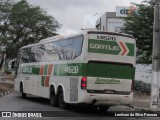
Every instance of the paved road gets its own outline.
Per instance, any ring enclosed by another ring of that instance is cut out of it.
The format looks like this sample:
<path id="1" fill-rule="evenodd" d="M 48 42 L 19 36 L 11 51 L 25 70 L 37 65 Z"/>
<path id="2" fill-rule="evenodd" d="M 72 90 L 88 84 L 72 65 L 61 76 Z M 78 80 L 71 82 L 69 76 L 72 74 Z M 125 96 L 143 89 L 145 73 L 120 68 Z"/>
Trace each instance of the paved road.
<path id="1" fill-rule="evenodd" d="M 136 117 L 137 118 L 129 117 L 121 117 L 123 118 L 115 117 L 111 117 L 115 113 L 112 111 L 130 111 L 130 108 L 129 108 L 125 106 L 121 106 L 111 107 L 108 112 L 104 113 L 100 113 L 100 112 L 96 110 L 92 110 L 92 112 L 88 111 L 86 111 L 86 108 L 78 108 L 74 106 L 71 106 L 69 110 L 63 110 L 59 108 L 55 107 L 51 107 L 49 104 L 49 101 L 46 99 L 41 98 L 32 96 L 28 96 L 26 99 L 22 99 L 19 93 L 15 92 L 13 92 L 9 94 L 0 98 L 0 111 L 52 111 L 54 115 L 55 114 L 59 114 L 58 117 L 50 118 L 52 117 L 42 118 L 21 118 L 24 120 L 35 120 L 33 119 L 40 120 L 51 120 L 64 119 L 75 120 L 73 119 L 81 120 L 85 119 L 90 120 L 95 120 L 99 119 L 104 120 L 108 119 L 117 120 L 123 119 L 124 120 L 129 119 L 134 120 L 132 119 L 148 120 L 152 118 Z M 0 118 L 0 120 L 20 120 L 20 118 Z M 156 120 L 160 119 L 155 117 L 152 119 L 158 119 Z M 69 117 L 65 117 L 66 115 L 70 115 Z M 79 116 L 77 117 L 72 117 L 74 116 Z M 102 116 L 104 117 L 99 117 Z M 85 111 L 83 112 L 81 111 Z"/>

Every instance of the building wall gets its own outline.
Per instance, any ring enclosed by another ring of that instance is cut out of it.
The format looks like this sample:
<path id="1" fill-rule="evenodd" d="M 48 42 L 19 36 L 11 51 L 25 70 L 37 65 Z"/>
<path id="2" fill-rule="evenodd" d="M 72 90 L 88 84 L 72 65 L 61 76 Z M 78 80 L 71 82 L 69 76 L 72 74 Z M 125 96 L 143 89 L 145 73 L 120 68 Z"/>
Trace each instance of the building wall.
<path id="1" fill-rule="evenodd" d="M 99 30 L 109 31 L 114 32 L 124 32 L 122 31 L 121 30 L 122 29 L 119 29 L 120 31 L 118 31 L 118 27 L 119 27 L 119 28 L 123 27 L 124 23 L 124 22 L 123 18 L 126 17 L 131 14 L 136 12 L 137 8 L 138 7 L 134 4 L 130 5 L 132 6 L 116 6 L 116 12 L 107 12 L 102 15 L 96 22 L 96 28 Z"/>
<path id="2" fill-rule="evenodd" d="M 123 18 L 121 17 L 116 17 L 116 12 L 107 12 L 101 16 L 96 22 L 96 28 L 99 30 L 113 32 L 122 32 L 121 29 L 123 28 L 124 22 Z"/>
<path id="3" fill-rule="evenodd" d="M 96 28 L 97 30 L 101 30 L 101 18 L 99 18 L 96 22 Z"/>
<path id="4" fill-rule="evenodd" d="M 107 24 L 106 20 L 107 22 L 106 13 L 102 15 L 101 20 L 101 30 L 106 31 L 107 29 Z"/>
<path id="5" fill-rule="evenodd" d="M 108 18 L 107 23 L 107 30 L 111 32 L 122 32 L 123 31 L 124 21 L 123 19 L 117 18 Z"/>

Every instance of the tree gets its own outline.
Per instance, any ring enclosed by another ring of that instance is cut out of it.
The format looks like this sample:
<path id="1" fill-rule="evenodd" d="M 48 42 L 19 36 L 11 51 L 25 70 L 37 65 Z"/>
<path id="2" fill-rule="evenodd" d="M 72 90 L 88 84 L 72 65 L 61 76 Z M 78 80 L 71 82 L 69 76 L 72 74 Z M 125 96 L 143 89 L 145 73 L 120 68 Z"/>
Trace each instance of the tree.
<path id="1" fill-rule="evenodd" d="M 3 44 L 5 40 L 6 42 L 7 38 L 6 35 L 7 37 L 8 26 L 9 20 L 8 22 L 8 17 L 11 12 L 11 10 L 13 6 L 14 3 L 12 1 L 8 0 L 1 0 L 0 3 L 0 44 L 1 46 L 5 45 Z"/>
<path id="2" fill-rule="evenodd" d="M 10 9 L 6 9 L 9 11 L 7 17 L 2 20 L 8 22 L 2 22 L 3 25 L 0 26 L 1 28 L 0 35 L 1 33 L 1 36 L 4 31 L 3 37 L 0 38 L 2 43 L 6 46 L 6 53 L 8 58 L 12 58 L 16 57 L 19 49 L 20 48 L 23 46 L 30 44 L 39 42 L 39 40 L 56 35 L 55 31 L 56 32 L 59 29 L 61 25 L 58 23 L 54 17 L 47 15 L 47 13 L 42 9 L 38 6 L 35 6 L 29 5 L 27 1 L 26 0 L 22 0 L 18 2 L 14 2 L 14 3 L 8 0 L 8 3 L 12 3 Z M 0 12 L 4 13 L 4 11 L 0 11 Z M 4 4 L 3 7 L 6 5 L 6 6 L 8 5 Z M 3 28 L 2 27 L 5 26 L 5 29 Z"/>
<path id="3" fill-rule="evenodd" d="M 137 54 L 137 63 L 146 64 L 150 64 L 152 60 L 152 54 L 153 36 L 153 20 L 154 16 L 153 3 L 149 2 L 143 2 L 140 4 L 136 4 L 137 8 L 138 8 L 137 11 L 125 18 L 125 22 L 126 22 L 124 26 L 125 26 L 124 30 L 125 32 L 134 36 L 136 40 Z"/>

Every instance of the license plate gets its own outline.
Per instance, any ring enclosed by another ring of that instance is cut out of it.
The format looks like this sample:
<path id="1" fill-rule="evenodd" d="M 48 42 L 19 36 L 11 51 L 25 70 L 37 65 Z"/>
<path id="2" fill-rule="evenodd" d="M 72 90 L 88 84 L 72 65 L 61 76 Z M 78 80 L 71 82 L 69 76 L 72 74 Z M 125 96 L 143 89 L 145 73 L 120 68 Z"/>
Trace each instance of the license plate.
<path id="1" fill-rule="evenodd" d="M 113 94 L 115 92 L 113 91 L 105 91 L 106 94 Z"/>

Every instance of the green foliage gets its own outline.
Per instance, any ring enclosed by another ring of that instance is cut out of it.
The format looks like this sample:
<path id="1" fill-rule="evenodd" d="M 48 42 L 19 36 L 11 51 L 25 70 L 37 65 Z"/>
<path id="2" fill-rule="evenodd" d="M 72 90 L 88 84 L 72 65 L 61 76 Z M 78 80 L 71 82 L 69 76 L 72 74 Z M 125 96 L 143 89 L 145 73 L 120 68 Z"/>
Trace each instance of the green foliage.
<path id="1" fill-rule="evenodd" d="M 150 94 L 151 90 L 151 84 L 150 83 L 146 83 L 142 81 L 139 81 L 135 80 L 134 85 L 134 89 L 135 91 L 139 91 L 143 93 Z"/>
<path id="2" fill-rule="evenodd" d="M 11 12 L 11 10 L 13 6 L 14 3 L 12 1 L 8 0 L 1 0 L 0 3 L 0 45 L 3 46 L 5 45 L 4 42 L 7 41 L 7 37 L 6 37 L 8 33 L 7 30 L 8 32 L 8 25 L 9 21 L 8 18 Z"/>
<path id="3" fill-rule="evenodd" d="M 13 58 L 17 56 L 18 50 L 23 46 L 34 43 L 39 42 L 39 40 L 56 35 L 55 31 L 56 32 L 59 29 L 61 25 L 58 23 L 54 17 L 47 15 L 47 13 L 42 9 L 38 6 L 33 6 L 29 4 L 28 3 L 26 0 L 22 0 L 18 2 L 11 2 L 11 0 L 3 0 L 8 2 L 5 2 L 1 5 L 0 6 L 0 19 L 2 16 L 0 27 L 0 42 L 5 46 L 6 46 L 7 57 L 9 58 Z M 5 9 L 5 10 L 2 9 L 6 8 Z"/>
<path id="4" fill-rule="evenodd" d="M 153 36 L 153 24 L 154 14 L 153 3 L 148 3 L 144 2 L 140 4 L 137 4 L 138 9 L 137 10 L 137 11 L 125 18 L 125 22 L 126 20 L 124 31 L 129 34 L 133 35 L 136 39 L 137 53 L 137 63 L 148 64 L 150 64 L 152 60 L 152 54 Z"/>

